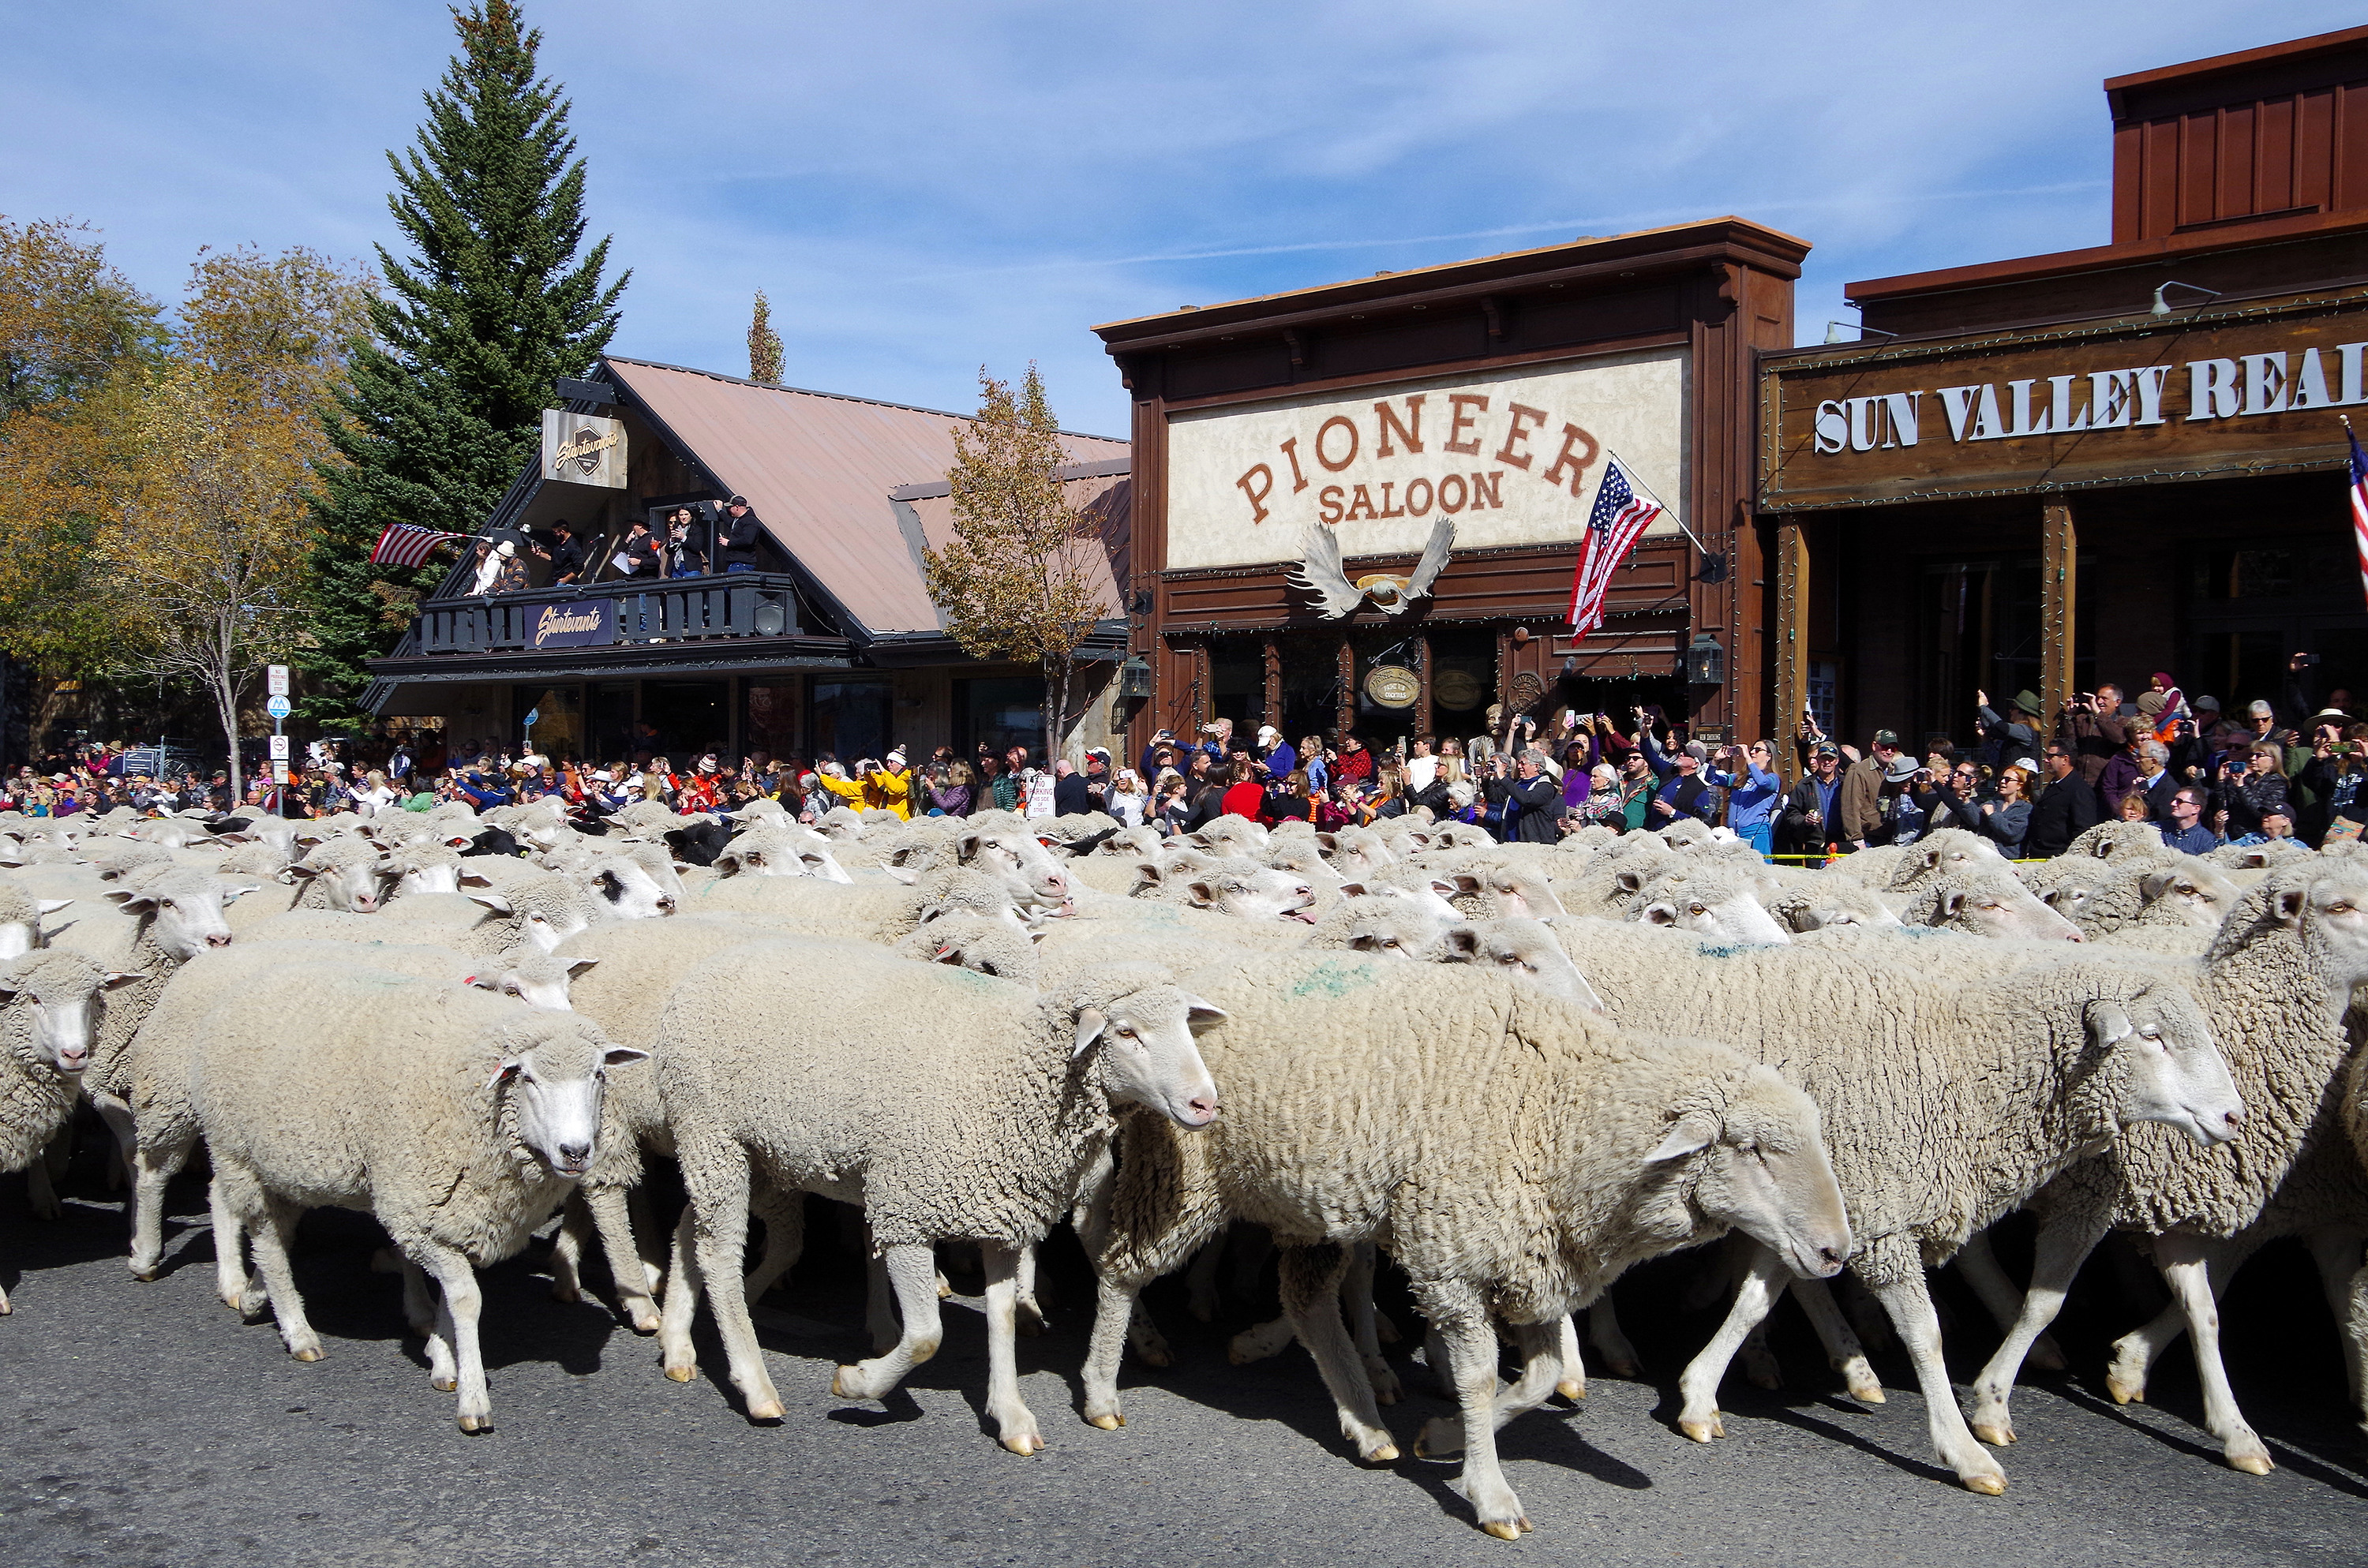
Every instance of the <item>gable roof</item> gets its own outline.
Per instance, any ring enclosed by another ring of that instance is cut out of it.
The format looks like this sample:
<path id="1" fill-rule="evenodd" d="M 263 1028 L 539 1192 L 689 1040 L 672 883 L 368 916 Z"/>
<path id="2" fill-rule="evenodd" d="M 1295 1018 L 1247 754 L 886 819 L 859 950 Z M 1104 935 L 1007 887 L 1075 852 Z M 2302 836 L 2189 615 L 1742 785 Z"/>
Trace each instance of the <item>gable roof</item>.
<path id="1" fill-rule="evenodd" d="M 868 634 L 937 631 L 939 620 L 889 494 L 921 476 L 944 474 L 955 461 L 954 432 L 968 416 L 841 395 L 775 387 L 689 369 L 609 356 L 604 359 L 609 378 L 685 452 L 731 493 L 745 494 L 773 538 Z M 1063 432 L 1073 463 L 1096 463 L 1128 455 L 1128 442 Z"/>

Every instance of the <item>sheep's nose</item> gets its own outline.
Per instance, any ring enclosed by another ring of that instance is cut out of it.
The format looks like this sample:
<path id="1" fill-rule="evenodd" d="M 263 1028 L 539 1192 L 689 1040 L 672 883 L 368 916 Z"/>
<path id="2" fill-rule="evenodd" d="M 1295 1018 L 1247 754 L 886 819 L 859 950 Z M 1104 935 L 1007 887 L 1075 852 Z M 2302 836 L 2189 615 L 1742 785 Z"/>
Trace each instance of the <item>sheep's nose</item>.
<path id="1" fill-rule="evenodd" d="M 375 894 L 364 893 L 357 895 L 354 902 L 359 912 L 373 912 L 377 907 L 379 901 Z"/>
<path id="2" fill-rule="evenodd" d="M 227 932 L 208 935 L 204 939 L 207 948 L 217 949 L 223 948 L 232 944 L 233 937 Z"/>
<path id="3" fill-rule="evenodd" d="M 86 1050 L 59 1051 L 58 1061 L 61 1069 L 68 1072 L 80 1071 L 86 1066 L 88 1059 Z"/>
<path id="4" fill-rule="evenodd" d="M 2086 941 L 2084 934 L 2076 929 L 2066 934 L 2064 940 L 2078 943 Z"/>
<path id="5" fill-rule="evenodd" d="M 1832 1267 L 1839 1268 L 1845 1260 L 1844 1255 L 1840 1249 L 1828 1245 L 1818 1249 L 1817 1256 L 1821 1262 Z"/>
<path id="6" fill-rule="evenodd" d="M 1206 1095 L 1196 1095 L 1188 1101 L 1188 1108 L 1195 1117 L 1203 1121 L 1214 1119 L 1220 1104 L 1213 1094 Z"/>
<path id="7" fill-rule="evenodd" d="M 592 1146 L 588 1142 L 563 1142 L 558 1148 L 562 1164 L 573 1167 L 583 1167 L 590 1163 Z"/>
<path id="8" fill-rule="evenodd" d="M 669 915 L 675 913 L 677 908 L 676 900 L 670 895 L 661 894 L 657 901 L 657 906 L 661 914 Z"/>
<path id="9" fill-rule="evenodd" d="M 2246 1119 L 2246 1114 L 2241 1108 L 2230 1109 L 2224 1113 L 2223 1119 L 2225 1125 L 2232 1136 L 2241 1128 Z"/>

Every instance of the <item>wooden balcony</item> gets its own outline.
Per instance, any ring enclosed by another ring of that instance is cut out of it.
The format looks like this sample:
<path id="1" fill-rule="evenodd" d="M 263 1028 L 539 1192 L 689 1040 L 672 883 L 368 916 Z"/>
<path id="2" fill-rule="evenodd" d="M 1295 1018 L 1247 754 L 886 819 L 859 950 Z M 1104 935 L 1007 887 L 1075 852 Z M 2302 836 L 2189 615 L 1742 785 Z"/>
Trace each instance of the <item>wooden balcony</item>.
<path id="1" fill-rule="evenodd" d="M 699 578 L 647 579 L 641 583 L 553 587 L 495 596 L 432 599 L 423 606 L 416 629 L 416 642 L 400 652 L 416 656 L 540 652 L 548 649 L 587 649 L 665 642 L 670 643 L 745 638 L 777 639 L 802 636 L 795 581 L 787 574 L 736 573 Z"/>

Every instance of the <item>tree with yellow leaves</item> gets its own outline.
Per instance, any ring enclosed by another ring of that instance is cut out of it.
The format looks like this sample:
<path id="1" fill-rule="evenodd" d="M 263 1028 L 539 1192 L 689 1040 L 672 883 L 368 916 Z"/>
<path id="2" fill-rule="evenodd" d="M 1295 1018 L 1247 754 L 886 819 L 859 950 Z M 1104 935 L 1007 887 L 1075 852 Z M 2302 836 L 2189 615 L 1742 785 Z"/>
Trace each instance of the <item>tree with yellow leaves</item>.
<path id="1" fill-rule="evenodd" d="M 1019 392 L 981 369 L 982 404 L 973 423 L 955 431 L 957 461 L 948 474 L 955 538 L 945 549 L 923 554 L 928 595 L 944 610 L 949 633 L 970 656 L 1037 663 L 1046 679 L 1042 712 L 1047 756 L 1059 755 L 1070 723 L 1077 651 L 1104 611 L 1087 572 L 1099 538 L 1067 500 L 1058 472 L 1067 457 L 1033 362 Z"/>

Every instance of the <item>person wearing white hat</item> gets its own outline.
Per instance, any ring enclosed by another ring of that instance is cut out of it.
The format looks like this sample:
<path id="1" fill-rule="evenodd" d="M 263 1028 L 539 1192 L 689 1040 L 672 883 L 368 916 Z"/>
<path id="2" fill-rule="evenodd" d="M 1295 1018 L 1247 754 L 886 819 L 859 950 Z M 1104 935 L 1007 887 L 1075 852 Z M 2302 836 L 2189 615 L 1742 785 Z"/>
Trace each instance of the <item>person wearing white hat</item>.
<path id="1" fill-rule="evenodd" d="M 1298 754 L 1273 725 L 1261 725 L 1257 733 L 1257 759 L 1264 765 L 1269 776 L 1278 780 L 1287 778 L 1299 765 Z"/>

